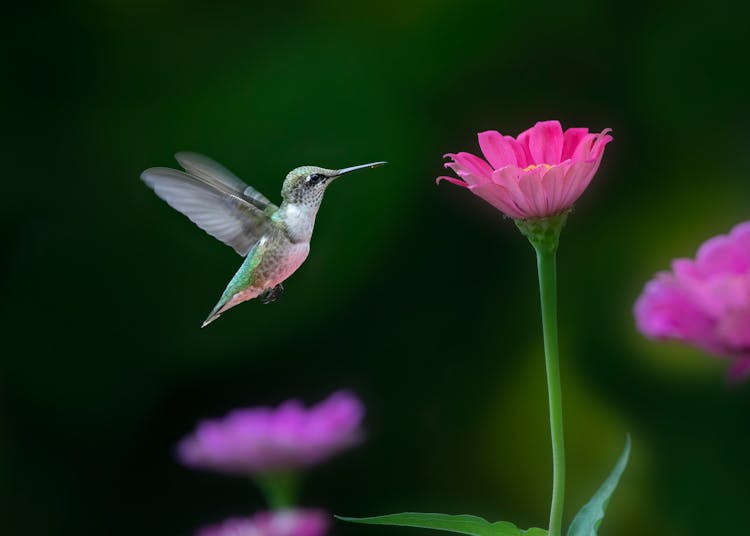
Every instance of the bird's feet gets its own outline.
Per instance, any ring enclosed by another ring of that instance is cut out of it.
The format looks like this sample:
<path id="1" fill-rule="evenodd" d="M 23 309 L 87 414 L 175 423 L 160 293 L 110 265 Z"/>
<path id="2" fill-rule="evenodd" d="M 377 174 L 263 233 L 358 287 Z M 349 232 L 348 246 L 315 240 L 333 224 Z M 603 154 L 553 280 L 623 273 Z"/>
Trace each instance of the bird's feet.
<path id="1" fill-rule="evenodd" d="M 263 304 L 268 304 L 276 301 L 284 294 L 284 289 L 282 284 L 279 284 L 274 287 L 265 291 L 261 294 L 259 296 Z"/>

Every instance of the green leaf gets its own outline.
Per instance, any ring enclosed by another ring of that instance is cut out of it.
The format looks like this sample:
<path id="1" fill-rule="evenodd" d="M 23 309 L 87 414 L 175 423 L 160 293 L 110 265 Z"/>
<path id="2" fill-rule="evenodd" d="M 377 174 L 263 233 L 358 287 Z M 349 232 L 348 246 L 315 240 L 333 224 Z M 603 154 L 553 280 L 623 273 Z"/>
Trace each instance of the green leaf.
<path id="1" fill-rule="evenodd" d="M 547 536 L 547 530 L 536 528 L 522 530 L 510 522 L 499 522 L 491 523 L 480 517 L 469 515 L 453 515 L 437 513 L 422 513 L 406 512 L 403 513 L 363 518 L 358 518 L 335 516 L 340 520 L 357 523 L 411 527 L 439 530 L 475 536 Z"/>
<path id="2" fill-rule="evenodd" d="M 597 536 L 597 530 L 604 517 L 606 508 L 613 493 L 619 482 L 620 478 L 626 467 L 629 459 L 631 445 L 630 436 L 628 435 L 626 441 L 626 445 L 615 466 L 605 481 L 588 503 L 583 506 L 574 519 L 569 528 L 567 534 L 569 536 Z"/>

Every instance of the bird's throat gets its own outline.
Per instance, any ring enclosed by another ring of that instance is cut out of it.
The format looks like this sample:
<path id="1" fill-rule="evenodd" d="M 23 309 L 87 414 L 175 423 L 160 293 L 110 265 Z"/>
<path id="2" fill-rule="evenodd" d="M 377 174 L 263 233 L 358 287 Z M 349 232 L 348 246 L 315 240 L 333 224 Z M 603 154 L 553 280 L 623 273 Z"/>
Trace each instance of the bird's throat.
<path id="1" fill-rule="evenodd" d="M 318 206 L 313 206 L 305 204 L 291 203 L 284 203 L 279 210 L 280 215 L 279 219 L 284 225 L 290 238 L 295 242 L 309 242 L 311 238 L 318 209 Z"/>

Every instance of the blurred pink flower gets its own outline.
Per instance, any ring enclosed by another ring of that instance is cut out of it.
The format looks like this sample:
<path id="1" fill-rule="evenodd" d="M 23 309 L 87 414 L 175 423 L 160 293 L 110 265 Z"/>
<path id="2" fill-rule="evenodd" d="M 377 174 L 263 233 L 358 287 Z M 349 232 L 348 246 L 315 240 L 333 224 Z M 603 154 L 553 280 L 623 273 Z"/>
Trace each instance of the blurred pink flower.
<path id="1" fill-rule="evenodd" d="M 289 509 L 270 512 L 261 512 L 250 518 L 235 518 L 229 519 L 220 524 L 203 528 L 197 532 L 195 536 L 322 536 L 326 533 L 329 526 L 329 517 L 325 512 L 317 510 Z"/>
<path id="2" fill-rule="evenodd" d="M 727 235 L 720 235 L 706 241 L 698 250 L 696 259 L 679 259 L 672 261 L 672 272 L 660 272 L 649 282 L 635 304 L 635 313 L 638 329 L 647 336 L 658 339 L 674 339 L 685 342 L 714 354 L 730 358 L 732 362 L 729 371 L 730 379 L 738 380 L 750 373 L 750 221 L 737 226 Z"/>
<path id="3" fill-rule="evenodd" d="M 250 474 L 290 471 L 315 464 L 357 443 L 361 436 L 360 426 L 364 413 L 364 407 L 360 400 L 348 392 L 342 391 L 333 394 L 322 402 L 308 409 L 295 400 L 286 401 L 277 408 L 260 407 L 234 410 L 222 419 L 202 421 L 193 433 L 178 444 L 178 457 L 184 465 L 227 473 Z"/>
<path id="4" fill-rule="evenodd" d="M 612 140 L 608 128 L 598 134 L 589 133 L 587 128 L 570 128 L 564 132 L 559 121 L 545 121 L 538 123 L 515 138 L 503 135 L 496 131 L 486 131 L 478 134 L 479 144 L 485 159 L 466 152 L 444 155 L 452 160 L 444 165 L 453 170 L 461 179 L 441 175 L 437 181 L 445 180 L 468 189 L 514 219 L 535 219 L 558 215 L 568 210 L 588 186 L 600 164 L 606 144 Z"/>

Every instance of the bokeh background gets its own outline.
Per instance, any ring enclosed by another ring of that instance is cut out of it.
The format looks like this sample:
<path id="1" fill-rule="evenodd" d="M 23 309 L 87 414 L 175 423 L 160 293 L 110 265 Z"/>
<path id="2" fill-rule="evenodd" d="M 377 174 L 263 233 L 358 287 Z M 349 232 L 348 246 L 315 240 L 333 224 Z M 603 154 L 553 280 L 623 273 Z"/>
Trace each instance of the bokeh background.
<path id="1" fill-rule="evenodd" d="M 532 251 L 510 223 L 469 193 L 448 184 L 434 185 L 445 152 L 477 149 L 475 133 L 490 128 L 514 135 L 541 119 L 558 118 L 566 125 L 615 130 L 599 173 L 564 232 L 559 260 L 561 342 L 569 465 L 567 520 L 599 485 L 631 432 L 633 459 L 611 504 L 603 535 L 692 535 L 745 533 L 750 499 L 750 385 L 727 386 L 723 362 L 682 347 L 645 342 L 635 331 L 630 308 L 646 280 L 673 257 L 691 255 L 702 241 L 750 218 L 748 8 L 719 0 L 699 8 L 649 2 L 352 2 L 340 0 L 297 3 L 102 0 L 54 4 L 16 3 L 6 15 L 2 96 L 6 154 L 1 218 L 0 533 L 8 535 L 188 535 L 198 526 L 261 508 L 262 499 L 250 482 L 183 469 L 174 461 L 174 444 L 201 418 L 217 416 L 234 407 L 276 403 L 294 396 L 313 403 L 342 386 L 358 392 L 368 406 L 366 443 L 309 473 L 301 502 L 352 516 L 411 510 L 472 513 L 529 526 L 546 525 L 551 472 L 535 268 Z M 198 329 L 241 259 L 158 199 L 137 177 L 148 166 L 169 165 L 176 150 L 196 150 L 214 157 L 276 201 L 285 172 L 303 163 L 339 167 L 385 158 L 388 167 L 351 176 L 330 189 L 319 216 L 310 259 L 286 284 L 286 295 L 276 304 L 245 303 L 205 330 Z M 411 534 L 416 530 L 335 525 L 335 535 Z"/>

